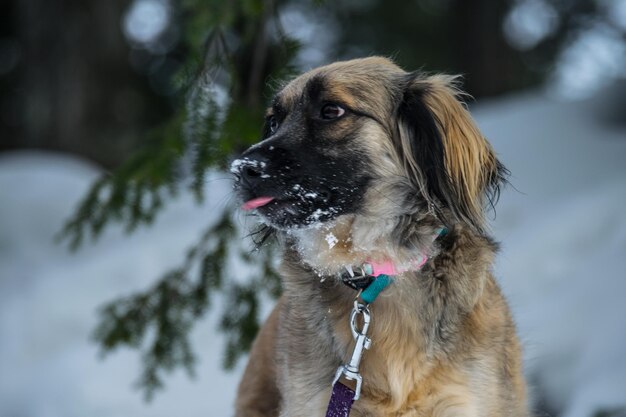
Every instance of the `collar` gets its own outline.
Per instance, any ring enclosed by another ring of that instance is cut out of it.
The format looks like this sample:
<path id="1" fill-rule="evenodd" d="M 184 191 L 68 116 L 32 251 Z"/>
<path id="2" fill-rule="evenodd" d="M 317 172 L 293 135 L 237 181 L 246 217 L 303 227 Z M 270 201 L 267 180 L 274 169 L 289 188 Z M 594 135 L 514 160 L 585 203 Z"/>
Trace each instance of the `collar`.
<path id="1" fill-rule="evenodd" d="M 397 266 L 390 260 L 379 263 L 368 261 L 355 269 L 351 266 L 345 266 L 346 271 L 339 275 L 343 283 L 353 289 L 361 292 L 359 296 L 368 304 L 372 303 L 381 291 L 393 282 L 394 277 L 402 273 L 412 271 L 419 271 L 428 260 L 429 256 L 423 251 L 419 256 L 404 267 Z M 445 236 L 449 231 L 445 228 L 439 228 L 433 236 L 433 241 L 442 236 Z"/>

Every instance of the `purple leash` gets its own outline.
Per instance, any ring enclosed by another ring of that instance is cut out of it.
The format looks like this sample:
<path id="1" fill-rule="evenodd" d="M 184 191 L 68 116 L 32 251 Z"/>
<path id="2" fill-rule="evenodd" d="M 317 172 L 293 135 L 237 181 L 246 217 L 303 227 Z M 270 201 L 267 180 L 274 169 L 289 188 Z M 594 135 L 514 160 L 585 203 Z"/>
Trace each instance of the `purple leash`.
<path id="1" fill-rule="evenodd" d="M 326 417 L 345 417 L 349 416 L 352 405 L 354 401 L 355 393 L 354 391 L 340 382 L 336 382 L 333 386 L 332 394 L 330 400 L 326 414 Z"/>

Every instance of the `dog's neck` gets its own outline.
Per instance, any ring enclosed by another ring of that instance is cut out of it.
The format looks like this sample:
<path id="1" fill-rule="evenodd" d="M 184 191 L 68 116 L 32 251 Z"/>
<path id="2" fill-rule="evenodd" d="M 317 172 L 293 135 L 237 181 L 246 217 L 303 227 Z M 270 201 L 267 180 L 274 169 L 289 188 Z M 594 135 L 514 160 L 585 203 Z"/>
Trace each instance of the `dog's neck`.
<path id="1" fill-rule="evenodd" d="M 393 235 L 400 219 L 396 218 L 368 217 L 360 215 L 344 215 L 333 221 L 304 229 L 298 229 L 287 232 L 294 249 L 299 253 L 301 260 L 314 270 L 321 276 L 330 275 L 345 271 L 346 266 L 359 266 L 366 262 L 386 263 L 391 262 L 397 270 L 410 270 L 418 259 L 436 255 L 437 249 L 433 241 L 439 227 L 435 222 L 425 221 L 413 226 L 413 235 L 405 237 L 404 242 L 398 242 L 398 237 Z"/>

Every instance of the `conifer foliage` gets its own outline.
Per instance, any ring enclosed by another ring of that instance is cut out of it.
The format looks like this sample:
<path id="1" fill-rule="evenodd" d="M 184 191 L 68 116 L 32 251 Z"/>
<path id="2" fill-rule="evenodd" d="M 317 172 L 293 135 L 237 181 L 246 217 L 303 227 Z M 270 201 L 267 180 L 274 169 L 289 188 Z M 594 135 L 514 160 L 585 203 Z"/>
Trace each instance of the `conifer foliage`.
<path id="1" fill-rule="evenodd" d="M 59 236 L 75 250 L 84 244 L 86 237 L 96 238 L 112 223 L 122 223 L 128 232 L 152 222 L 170 198 L 180 193 L 192 192 L 201 204 L 208 170 L 224 169 L 230 157 L 259 139 L 265 98 L 270 95 L 266 81 L 283 79 L 288 75 L 299 44 L 284 33 L 277 17 L 280 1 L 249 0 L 230 2 L 218 0 L 184 0 L 176 4 L 176 24 L 182 35 L 177 49 L 184 51 L 184 62 L 172 80 L 177 89 L 175 113 L 171 118 L 147 133 L 146 146 L 118 169 L 97 179 Z M 240 355 L 248 350 L 259 326 L 257 316 L 260 298 L 266 296 L 277 297 L 280 291 L 278 278 L 275 272 L 271 245 L 252 258 L 249 249 L 244 247 L 232 215 L 235 209 L 227 205 L 214 224 L 208 224 L 202 238 L 193 244 L 179 267 L 167 272 L 143 291 L 114 300 L 101 308 L 100 320 L 93 337 L 105 353 L 123 346 L 139 349 L 143 359 L 143 369 L 138 384 L 149 399 L 163 384 L 163 373 L 182 366 L 192 375 L 195 355 L 190 346 L 189 335 L 194 323 L 208 311 L 212 294 L 220 291 L 225 299 L 220 328 L 226 335 L 224 366 L 233 367 Z M 228 262 L 234 257 L 255 266 L 258 272 L 245 279 L 229 281 Z M 220 92 L 229 99 L 218 100 Z"/>

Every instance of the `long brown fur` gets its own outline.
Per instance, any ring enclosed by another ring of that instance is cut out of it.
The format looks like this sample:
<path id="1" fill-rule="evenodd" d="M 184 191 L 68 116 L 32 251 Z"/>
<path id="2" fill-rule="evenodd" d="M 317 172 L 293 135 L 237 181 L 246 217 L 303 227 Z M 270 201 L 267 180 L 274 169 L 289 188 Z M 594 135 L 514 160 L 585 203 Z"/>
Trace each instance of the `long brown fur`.
<path id="1" fill-rule="evenodd" d="M 346 151 L 367 155 L 374 178 L 365 192 L 363 208 L 354 213 L 342 215 L 327 224 L 276 232 L 284 250 L 281 268 L 284 294 L 257 338 L 239 388 L 236 417 L 284 416 L 324 416 L 329 399 L 334 372 L 349 356 L 354 345 L 348 323 L 355 293 L 333 276 L 347 265 L 359 265 L 367 260 L 390 261 L 403 266 L 421 252 L 430 255 L 422 270 L 403 273 L 371 304 L 372 324 L 368 333 L 373 343 L 360 364 L 364 382 L 362 396 L 354 405 L 350 416 L 479 417 L 528 417 L 519 343 L 509 310 L 490 269 L 498 246 L 485 234 L 484 207 L 494 197 L 505 171 L 459 99 L 461 94 L 453 77 L 406 73 L 387 59 L 375 57 L 337 63 L 305 73 L 284 87 L 275 100 L 288 110 L 297 108 L 311 79 L 323 79 L 325 100 L 342 103 L 371 117 L 346 119 L 336 123 L 330 140 L 341 141 L 345 132 L 357 130 L 359 135 Z M 423 143 L 429 140 L 441 140 L 443 164 L 439 166 L 423 148 L 438 153 L 437 143 Z M 449 233 L 433 241 L 437 228 L 447 226 Z M 336 244 L 328 244 L 329 233 L 337 239 Z M 431 118 L 433 129 L 427 129 Z"/>

